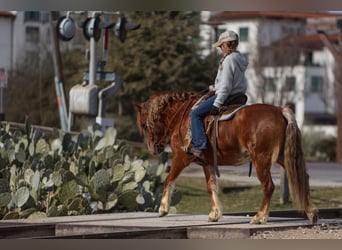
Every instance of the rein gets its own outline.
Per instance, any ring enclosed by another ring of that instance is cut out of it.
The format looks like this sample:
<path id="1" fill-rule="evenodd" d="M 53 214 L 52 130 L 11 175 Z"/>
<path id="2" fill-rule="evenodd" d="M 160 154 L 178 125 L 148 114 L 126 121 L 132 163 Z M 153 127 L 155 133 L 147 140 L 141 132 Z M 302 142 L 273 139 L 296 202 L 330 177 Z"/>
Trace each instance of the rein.
<path id="1" fill-rule="evenodd" d="M 171 124 L 172 124 L 177 115 L 180 111 L 180 110 L 184 108 L 184 105 L 187 103 L 183 103 L 180 108 L 177 109 L 177 110 L 169 121 L 170 123 Z M 185 116 L 185 114 L 189 107 L 192 103 L 193 102 L 189 102 L 185 108 L 181 118 L 180 123 L 181 124 Z M 178 134 L 180 139 L 182 142 L 183 144 L 183 139 L 181 135 L 181 128 L 182 126 L 180 125 L 178 130 Z"/>
<path id="2" fill-rule="evenodd" d="M 190 105 L 192 105 L 192 102 L 189 102 L 185 109 L 184 110 L 184 111 L 182 115 L 180 124 L 182 124 L 182 122 L 185 116 L 186 111 L 189 109 Z M 180 125 L 178 130 L 178 134 L 180 138 L 180 140 L 182 141 L 182 145 L 184 143 L 183 138 L 181 134 L 181 128 L 182 126 Z"/>

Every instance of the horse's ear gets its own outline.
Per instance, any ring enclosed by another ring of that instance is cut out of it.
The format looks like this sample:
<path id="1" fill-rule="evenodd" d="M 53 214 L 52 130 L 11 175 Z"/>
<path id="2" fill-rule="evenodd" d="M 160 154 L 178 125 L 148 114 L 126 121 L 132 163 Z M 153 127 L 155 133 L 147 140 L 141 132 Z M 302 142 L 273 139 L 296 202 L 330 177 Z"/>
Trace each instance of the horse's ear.
<path id="1" fill-rule="evenodd" d="M 135 109 L 139 114 L 141 110 L 141 106 L 138 104 L 135 103 L 133 104 Z"/>

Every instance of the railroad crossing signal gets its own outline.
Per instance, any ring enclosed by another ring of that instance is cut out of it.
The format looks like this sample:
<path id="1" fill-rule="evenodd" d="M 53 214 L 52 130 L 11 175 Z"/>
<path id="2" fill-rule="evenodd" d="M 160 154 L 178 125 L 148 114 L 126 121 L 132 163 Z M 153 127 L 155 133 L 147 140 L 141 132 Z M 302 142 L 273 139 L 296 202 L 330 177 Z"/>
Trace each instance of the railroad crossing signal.
<path id="1" fill-rule="evenodd" d="M 113 12 L 93 11 L 90 16 L 76 25 L 75 20 L 70 16 L 73 14 L 83 14 L 86 12 L 80 12 L 68 11 L 66 16 L 63 16 L 57 23 L 55 30 L 59 38 L 64 41 L 68 41 L 72 39 L 76 32 L 76 26 L 82 28 L 84 37 L 89 41 L 90 52 L 89 65 L 89 71 L 84 72 L 82 84 L 78 84 L 72 87 L 69 93 L 70 97 L 68 129 L 70 131 L 74 122 L 74 114 L 88 115 L 90 124 L 94 116 L 96 116 L 96 120 L 103 128 L 114 125 L 114 120 L 110 119 L 104 117 L 105 113 L 105 104 L 109 97 L 113 96 L 120 88 L 121 84 L 120 76 L 114 72 L 104 72 L 104 66 L 107 60 L 108 46 L 108 41 L 109 31 L 114 28 L 114 35 L 122 42 L 126 41 L 127 31 L 131 30 L 135 30 L 139 28 L 141 24 L 131 23 L 127 22 L 125 16 L 119 12 Z M 104 31 L 103 40 L 102 61 L 97 62 L 97 43 L 101 37 L 102 28 Z M 100 90 L 96 83 L 99 80 L 111 82 L 109 85 Z M 108 17 L 113 14 L 119 16 L 117 22 L 109 22 Z M 104 20 L 101 19 L 101 15 L 104 15 Z"/>
<path id="2" fill-rule="evenodd" d="M 78 26 L 83 29 L 83 33 L 84 37 L 88 40 L 92 37 L 97 41 L 101 38 L 101 29 L 108 29 L 114 27 L 114 35 L 123 43 L 126 39 L 128 31 L 133 30 L 140 28 L 140 24 L 128 22 L 124 14 L 115 12 L 114 14 L 118 14 L 119 15 L 117 23 L 111 23 L 103 22 L 100 18 L 100 13 L 96 13 L 96 15 L 89 17 L 84 21 L 79 23 Z M 56 30 L 59 38 L 63 41 L 69 41 L 75 36 L 77 24 L 71 16 L 72 12 L 68 12 L 66 16 L 62 16 L 58 21 L 56 25 Z"/>
<path id="3" fill-rule="evenodd" d="M 135 30 L 139 28 L 140 26 L 140 24 L 132 23 L 128 23 L 124 15 L 122 14 L 120 14 L 119 19 L 115 26 L 114 31 L 115 36 L 117 36 L 121 42 L 124 42 L 126 38 L 128 29 L 129 30 Z"/>

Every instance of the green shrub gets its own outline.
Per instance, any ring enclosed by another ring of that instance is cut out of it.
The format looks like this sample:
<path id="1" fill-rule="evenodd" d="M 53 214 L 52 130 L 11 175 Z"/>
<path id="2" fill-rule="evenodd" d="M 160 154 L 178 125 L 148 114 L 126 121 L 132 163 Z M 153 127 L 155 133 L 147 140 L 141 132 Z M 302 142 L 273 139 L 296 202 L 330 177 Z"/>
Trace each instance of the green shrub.
<path id="1" fill-rule="evenodd" d="M 90 214 L 101 213 L 135 211 L 157 211 L 161 196 L 162 186 L 167 174 L 167 163 L 151 165 L 148 160 L 144 160 L 137 157 L 131 158 L 129 149 L 123 141 L 115 145 L 117 131 L 113 128 L 108 128 L 103 136 L 101 128 L 98 124 L 76 135 L 53 129 L 52 135 L 44 134 L 39 128 L 32 127 L 27 118 L 24 131 L 18 131 L 11 132 L 8 125 L 0 130 L 0 219 L 10 219 Z M 180 193 L 175 192 L 173 200 L 178 202 L 180 198 Z"/>
<path id="2" fill-rule="evenodd" d="M 319 133 L 305 133 L 307 134 L 303 134 L 303 144 L 304 152 L 306 160 L 319 161 L 335 161 L 336 159 L 336 145 L 337 141 L 335 137 L 329 136 L 323 136 Z"/>

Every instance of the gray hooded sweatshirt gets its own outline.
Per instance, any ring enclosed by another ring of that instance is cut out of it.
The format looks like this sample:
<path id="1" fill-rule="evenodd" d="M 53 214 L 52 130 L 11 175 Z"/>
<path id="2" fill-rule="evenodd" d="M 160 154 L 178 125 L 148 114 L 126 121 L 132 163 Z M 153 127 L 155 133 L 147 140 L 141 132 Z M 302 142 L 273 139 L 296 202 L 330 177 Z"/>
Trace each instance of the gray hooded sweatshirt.
<path id="1" fill-rule="evenodd" d="M 245 71 L 248 65 L 246 58 L 238 51 L 236 51 L 227 56 L 224 60 L 222 64 L 222 69 L 218 70 L 214 86 L 215 90 L 216 98 L 213 105 L 219 108 L 225 101 L 229 95 L 233 95 L 239 93 L 246 93 L 247 89 L 247 81 L 245 77 Z"/>

